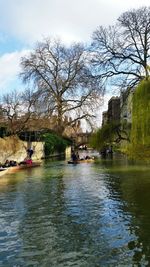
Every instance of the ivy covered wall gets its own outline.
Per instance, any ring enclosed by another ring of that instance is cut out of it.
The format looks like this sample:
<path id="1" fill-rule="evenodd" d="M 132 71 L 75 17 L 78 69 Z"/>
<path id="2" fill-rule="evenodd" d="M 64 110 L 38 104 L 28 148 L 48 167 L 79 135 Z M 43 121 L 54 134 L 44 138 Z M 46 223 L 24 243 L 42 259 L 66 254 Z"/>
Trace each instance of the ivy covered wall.
<path id="1" fill-rule="evenodd" d="M 45 143 L 44 149 L 45 153 L 46 158 L 47 157 L 51 155 L 52 155 L 57 152 L 58 153 L 66 152 L 65 151 L 66 147 L 70 145 L 70 141 L 60 136 L 53 133 L 47 133 L 43 135 L 43 139 Z"/>
<path id="2" fill-rule="evenodd" d="M 150 160 L 150 80 L 143 80 L 136 89 L 133 96 L 132 117 L 131 137 L 131 141 L 130 154 L 133 155 L 138 158 L 149 158 Z"/>

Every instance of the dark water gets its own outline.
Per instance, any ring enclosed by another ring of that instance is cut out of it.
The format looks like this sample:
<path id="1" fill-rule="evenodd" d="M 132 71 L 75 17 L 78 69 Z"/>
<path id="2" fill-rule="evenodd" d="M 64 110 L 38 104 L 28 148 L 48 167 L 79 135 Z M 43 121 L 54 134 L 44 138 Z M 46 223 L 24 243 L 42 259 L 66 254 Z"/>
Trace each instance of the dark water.
<path id="1" fill-rule="evenodd" d="M 95 164 L 89 164 L 67 165 L 64 161 L 54 162 L 48 162 L 42 167 L 7 175 L 0 178 L 0 266 L 4 266 L 17 267 L 21 266 L 60 267 L 77 266 L 81 267 L 112 266 L 150 266 L 150 170 L 149 166 L 137 165 L 119 159 L 117 160 L 105 160 Z"/>

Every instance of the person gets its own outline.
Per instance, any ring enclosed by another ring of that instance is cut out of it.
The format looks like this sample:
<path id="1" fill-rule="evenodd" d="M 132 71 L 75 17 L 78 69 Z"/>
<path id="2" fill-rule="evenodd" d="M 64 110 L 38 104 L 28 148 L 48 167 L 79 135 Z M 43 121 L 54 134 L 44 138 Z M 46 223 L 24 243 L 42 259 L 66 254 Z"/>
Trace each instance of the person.
<path id="1" fill-rule="evenodd" d="M 23 165 L 32 164 L 33 163 L 31 158 L 27 157 L 25 159 L 19 163 L 19 165 Z"/>
<path id="2" fill-rule="evenodd" d="M 33 153 L 33 149 L 32 148 L 28 148 L 27 151 L 27 153 L 30 159 L 32 158 Z"/>
<path id="3" fill-rule="evenodd" d="M 78 151 L 77 152 L 76 154 L 77 160 L 81 160 L 80 159 Z"/>
<path id="4" fill-rule="evenodd" d="M 17 166 L 17 162 L 13 160 L 10 161 L 10 166 L 13 167 L 13 166 Z"/>
<path id="5" fill-rule="evenodd" d="M 26 159 L 25 163 L 28 164 L 32 164 L 32 159 L 30 158 L 28 159 Z"/>
<path id="6" fill-rule="evenodd" d="M 102 158 L 106 158 L 107 152 L 106 150 L 108 149 L 105 147 L 103 147 L 101 151 L 100 152 L 100 153 L 102 157 Z"/>
<path id="7" fill-rule="evenodd" d="M 109 153 L 112 154 L 113 154 L 113 146 L 111 145 L 109 149 Z"/>
<path id="8" fill-rule="evenodd" d="M 86 154 L 85 159 L 91 159 L 91 157 L 87 155 Z"/>
<path id="9" fill-rule="evenodd" d="M 5 168 L 6 167 L 10 167 L 10 161 L 7 159 L 4 164 L 3 167 Z"/>
<path id="10" fill-rule="evenodd" d="M 73 150 L 71 157 L 73 162 L 74 160 L 74 162 L 77 161 L 77 157 L 74 151 Z"/>

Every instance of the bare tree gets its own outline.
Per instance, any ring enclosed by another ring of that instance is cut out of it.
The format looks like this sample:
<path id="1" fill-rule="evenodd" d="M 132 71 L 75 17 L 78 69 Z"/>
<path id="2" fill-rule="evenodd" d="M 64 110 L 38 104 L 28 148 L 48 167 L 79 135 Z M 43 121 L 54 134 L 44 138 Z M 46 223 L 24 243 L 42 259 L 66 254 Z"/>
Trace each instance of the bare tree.
<path id="1" fill-rule="evenodd" d="M 66 127 L 74 123 L 75 121 L 88 118 L 93 117 L 95 109 L 99 103 L 103 89 L 101 86 L 99 76 L 97 79 L 92 76 L 89 65 L 89 56 L 82 44 L 74 44 L 69 47 L 65 47 L 60 41 L 47 39 L 40 43 L 38 43 L 34 51 L 28 56 L 22 58 L 21 63 L 22 71 L 21 76 L 24 82 L 30 82 L 37 88 L 36 96 L 38 97 L 37 108 L 46 115 L 55 117 L 56 121 L 55 129 L 60 133 L 62 133 Z M 72 117 L 72 120 L 65 120 L 65 116 Z"/>
<path id="2" fill-rule="evenodd" d="M 12 135 L 18 134 L 24 130 L 25 130 L 30 119 L 32 114 L 34 113 L 34 110 L 35 98 L 31 97 L 33 96 L 33 92 L 30 91 L 32 90 L 27 89 L 23 92 L 19 92 L 15 91 L 8 93 L 2 96 L 1 103 L 1 112 L 2 110 L 1 123 L 3 120 L 3 124 L 6 127 L 8 132 Z"/>
<path id="3" fill-rule="evenodd" d="M 94 67 L 95 72 L 95 76 L 101 75 L 105 81 L 110 78 L 113 83 L 121 88 L 134 87 L 138 82 L 144 78 L 149 76 L 148 70 L 149 68 L 148 66 L 150 62 L 150 7 L 143 7 L 136 10 L 135 9 L 124 13 L 118 18 L 116 25 L 105 28 L 101 26 L 93 33 L 92 54 L 92 63 Z"/>

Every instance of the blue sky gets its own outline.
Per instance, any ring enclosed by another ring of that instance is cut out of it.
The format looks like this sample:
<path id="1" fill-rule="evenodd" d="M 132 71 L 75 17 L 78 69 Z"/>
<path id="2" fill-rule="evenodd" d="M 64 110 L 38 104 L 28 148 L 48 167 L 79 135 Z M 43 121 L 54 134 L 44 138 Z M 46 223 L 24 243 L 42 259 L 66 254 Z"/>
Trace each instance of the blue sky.
<path id="1" fill-rule="evenodd" d="M 132 8 L 136 8 L 150 5 L 148 0 L 72 0 L 0 0 L 0 95 L 15 89 L 19 90 L 23 90 L 24 87 L 18 79 L 18 75 L 20 71 L 20 58 L 33 48 L 36 41 L 40 41 L 44 37 L 59 37 L 64 43 L 68 44 L 74 41 L 78 41 L 89 42 L 93 31 L 100 25 L 104 25 L 106 26 L 115 23 L 120 14 Z"/>

